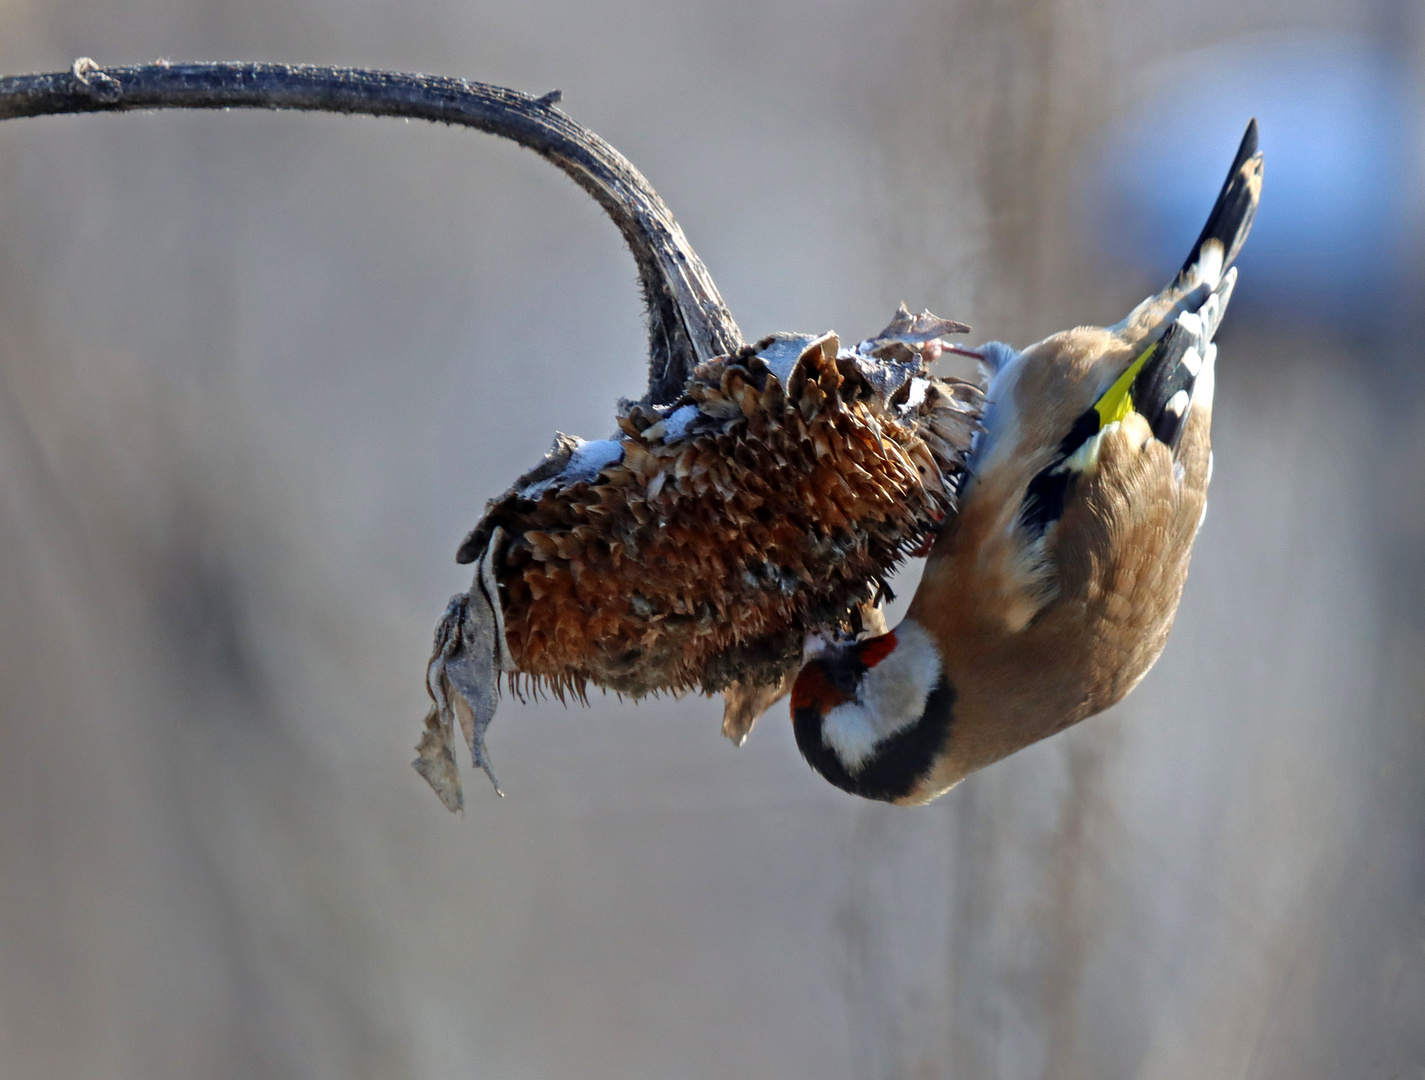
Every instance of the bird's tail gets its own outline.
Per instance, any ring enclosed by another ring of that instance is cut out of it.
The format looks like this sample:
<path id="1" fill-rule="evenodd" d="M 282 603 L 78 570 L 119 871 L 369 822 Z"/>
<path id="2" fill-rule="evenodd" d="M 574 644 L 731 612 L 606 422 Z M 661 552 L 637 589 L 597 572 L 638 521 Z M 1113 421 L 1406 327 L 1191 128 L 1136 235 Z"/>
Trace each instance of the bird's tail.
<path id="1" fill-rule="evenodd" d="M 1237 256 L 1252 226 L 1261 192 L 1263 159 L 1258 147 L 1257 121 L 1253 118 L 1249 123 L 1226 179 L 1204 227 L 1177 276 L 1162 292 L 1143 301 L 1114 329 L 1139 347 L 1151 344 L 1163 335 L 1172 321 L 1183 311 L 1195 311 L 1218 287 Z"/>
<path id="2" fill-rule="evenodd" d="M 1179 274 L 1176 285 L 1189 289 L 1205 283 L 1210 291 L 1215 289 L 1226 269 L 1232 265 L 1252 226 L 1260 197 L 1263 159 L 1258 147 L 1258 130 L 1255 117 L 1249 123 L 1222 189 L 1203 229 Z"/>

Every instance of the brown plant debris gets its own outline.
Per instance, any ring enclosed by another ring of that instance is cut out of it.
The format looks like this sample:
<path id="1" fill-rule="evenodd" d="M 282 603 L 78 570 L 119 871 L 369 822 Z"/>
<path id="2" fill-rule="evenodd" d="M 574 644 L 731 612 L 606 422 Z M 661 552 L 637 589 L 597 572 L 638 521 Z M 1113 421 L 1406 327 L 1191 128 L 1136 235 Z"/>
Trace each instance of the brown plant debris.
<path id="1" fill-rule="evenodd" d="M 478 765 L 489 768 L 482 744 L 503 669 L 514 689 L 584 697 L 590 684 L 636 698 L 660 692 L 725 693 L 724 732 L 739 744 L 797 667 L 808 634 L 854 634 L 883 625 L 876 607 L 891 569 L 922 544 L 954 510 L 956 489 L 980 414 L 983 391 L 974 383 L 928 374 L 944 335 L 966 332 L 966 326 L 902 308 L 884 332 L 847 350 L 834 335 L 778 334 L 696 366 L 680 398 L 665 407 L 626 402 L 617 416 L 617 435 L 590 443 L 560 433 L 545 460 L 494 501 L 459 549 L 457 560 L 479 566 L 470 593 L 455 597 L 439 629 L 428 680 L 433 702 L 416 765 L 451 810 L 461 806 L 453 759 L 454 718 L 459 718 Z"/>

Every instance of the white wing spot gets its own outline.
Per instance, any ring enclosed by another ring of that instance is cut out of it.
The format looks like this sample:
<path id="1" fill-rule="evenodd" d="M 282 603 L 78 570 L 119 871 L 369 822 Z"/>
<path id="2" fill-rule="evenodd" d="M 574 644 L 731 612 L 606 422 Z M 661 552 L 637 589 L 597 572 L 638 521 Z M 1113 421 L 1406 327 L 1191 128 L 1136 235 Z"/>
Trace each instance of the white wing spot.
<path id="1" fill-rule="evenodd" d="M 1203 317 L 1196 312 L 1184 311 L 1178 316 L 1176 321 L 1196 340 L 1201 338 L 1203 334 Z"/>
<path id="2" fill-rule="evenodd" d="M 1219 240 L 1213 239 L 1204 244 L 1201 250 L 1197 266 L 1197 274 L 1199 282 L 1206 282 L 1210 288 L 1215 289 L 1220 282 L 1222 277 L 1225 254 L 1222 244 Z"/>
<path id="3" fill-rule="evenodd" d="M 1120 421 L 1114 421 L 1104 426 L 1098 433 L 1087 440 L 1055 470 L 1073 472 L 1083 474 L 1091 474 L 1096 471 L 1103 438 L 1120 427 Z"/>
<path id="4" fill-rule="evenodd" d="M 1193 387 L 1192 400 L 1196 405 L 1206 409 L 1212 408 L 1215 389 L 1215 361 L 1217 353 L 1216 343 L 1207 345 L 1203 359 L 1200 373 Z"/>

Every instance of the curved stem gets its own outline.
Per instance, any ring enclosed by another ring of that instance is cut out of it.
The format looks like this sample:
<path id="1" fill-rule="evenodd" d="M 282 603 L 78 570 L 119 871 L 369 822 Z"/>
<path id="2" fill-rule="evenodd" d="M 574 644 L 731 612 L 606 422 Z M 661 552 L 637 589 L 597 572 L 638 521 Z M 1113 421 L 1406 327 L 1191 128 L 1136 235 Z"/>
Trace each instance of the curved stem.
<path id="1" fill-rule="evenodd" d="M 435 76 L 345 68 L 232 63 L 147 65 L 105 68 L 81 58 L 69 72 L 0 77 L 0 119 L 53 114 L 175 108 L 266 108 L 415 118 L 471 127 L 513 140 L 554 163 L 597 200 L 617 226 L 635 257 L 647 311 L 650 346 L 649 403 L 664 403 L 676 399 L 696 362 L 733 351 L 743 343 L 738 329 L 705 268 L 661 198 L 643 176 L 618 151 L 557 109 L 558 91 L 538 98 L 497 86 Z"/>

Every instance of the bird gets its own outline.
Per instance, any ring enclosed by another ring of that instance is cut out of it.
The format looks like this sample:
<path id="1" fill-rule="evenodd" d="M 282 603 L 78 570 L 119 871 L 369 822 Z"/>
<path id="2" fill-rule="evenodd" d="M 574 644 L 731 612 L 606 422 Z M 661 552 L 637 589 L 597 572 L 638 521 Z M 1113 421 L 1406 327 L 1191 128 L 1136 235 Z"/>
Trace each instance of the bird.
<path id="1" fill-rule="evenodd" d="M 929 802 L 971 772 L 1118 702 L 1161 654 L 1177 608 L 1211 476 L 1210 427 L 1218 327 L 1236 282 L 1235 260 L 1256 215 L 1263 169 L 1253 120 L 1206 225 L 1176 279 L 1113 327 L 1075 327 L 1021 351 L 997 341 L 970 350 L 945 340 L 970 328 L 902 305 L 884 332 L 845 348 L 836 334 L 775 334 L 747 343 L 703 264 L 658 193 L 622 154 L 560 110 L 560 91 L 534 96 L 490 84 L 392 72 L 244 64 L 161 64 L 106 69 L 83 57 L 68 71 L 6 79 L 0 116 L 163 107 L 336 109 L 460 124 L 520 143 L 562 170 L 606 211 L 633 254 L 647 321 L 649 386 L 641 400 L 619 402 L 611 437 L 590 441 L 559 434 L 545 459 L 494 500 L 457 550 L 457 562 L 475 567 L 469 590 L 453 595 L 437 625 L 426 673 L 427 710 L 413 766 L 453 813 L 465 805 L 454 751 L 457 725 L 475 764 L 496 781 L 484 741 L 501 689 L 584 696 L 590 684 L 633 698 L 694 690 L 724 695 L 723 733 L 740 745 L 758 716 L 789 691 L 795 740 L 811 766 L 838 787 L 868 798 L 904 803 Z M 880 602 L 890 594 L 886 575 L 930 543 L 924 575 L 903 622 L 887 632 Z M 931 372 L 944 351 L 975 357 L 986 385 Z"/>
<path id="2" fill-rule="evenodd" d="M 975 357 L 991 372 L 981 430 L 974 436 L 954 515 L 947 518 L 925 561 L 923 576 L 903 620 L 888 632 L 853 641 L 810 635 L 789 696 L 795 740 L 809 766 L 839 789 L 870 799 L 915 806 L 938 798 L 972 772 L 1118 703 L 1138 684 L 1163 651 L 1182 594 L 1213 468 L 1210 435 L 1217 349 L 1213 339 L 1237 282 L 1236 258 L 1250 230 L 1260 197 L 1263 167 L 1255 118 L 1249 124 L 1210 215 L 1177 276 L 1112 327 L 1082 326 L 1059 332 L 1021 351 L 1001 342 L 951 350 Z"/>

